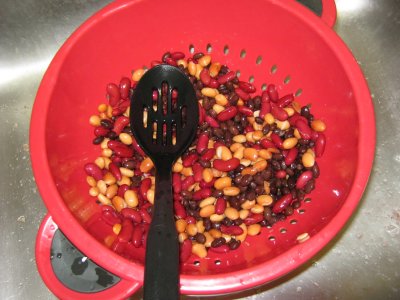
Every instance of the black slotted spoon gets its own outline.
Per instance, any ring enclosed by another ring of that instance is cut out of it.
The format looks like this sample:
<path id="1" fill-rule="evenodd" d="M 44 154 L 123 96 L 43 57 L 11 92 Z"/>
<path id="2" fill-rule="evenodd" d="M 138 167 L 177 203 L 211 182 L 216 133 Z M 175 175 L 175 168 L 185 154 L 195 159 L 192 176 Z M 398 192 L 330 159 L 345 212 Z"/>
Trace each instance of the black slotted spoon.
<path id="1" fill-rule="evenodd" d="M 146 248 L 144 283 L 144 300 L 158 300 L 162 299 L 171 300 L 179 298 L 179 244 L 175 226 L 172 185 L 172 168 L 173 164 L 191 144 L 196 134 L 199 117 L 199 110 L 196 95 L 192 84 L 186 75 L 177 68 L 169 65 L 158 65 L 146 72 L 140 80 L 131 99 L 130 121 L 133 134 L 145 153 L 152 159 L 156 170 L 155 195 L 153 215 L 147 239 Z M 153 101 L 153 92 L 158 98 Z M 173 93 L 177 93 L 177 97 L 172 97 Z M 147 120 L 143 116 L 147 112 Z M 176 140 L 174 140 L 173 133 L 175 133 Z M 155 104 L 157 109 L 152 109 Z"/>

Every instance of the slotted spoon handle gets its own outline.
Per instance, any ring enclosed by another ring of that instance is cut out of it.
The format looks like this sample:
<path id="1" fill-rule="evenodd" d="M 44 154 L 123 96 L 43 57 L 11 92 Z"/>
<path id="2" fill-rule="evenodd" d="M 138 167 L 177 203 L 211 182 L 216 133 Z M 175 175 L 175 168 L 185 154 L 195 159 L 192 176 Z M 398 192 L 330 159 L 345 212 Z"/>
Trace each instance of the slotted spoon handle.
<path id="1" fill-rule="evenodd" d="M 174 217 L 171 170 L 171 162 L 157 163 L 155 190 L 155 199 L 153 216 L 148 235 L 146 247 L 146 265 L 144 277 L 144 300 L 170 300 L 179 299 L 179 244 L 176 231 Z"/>

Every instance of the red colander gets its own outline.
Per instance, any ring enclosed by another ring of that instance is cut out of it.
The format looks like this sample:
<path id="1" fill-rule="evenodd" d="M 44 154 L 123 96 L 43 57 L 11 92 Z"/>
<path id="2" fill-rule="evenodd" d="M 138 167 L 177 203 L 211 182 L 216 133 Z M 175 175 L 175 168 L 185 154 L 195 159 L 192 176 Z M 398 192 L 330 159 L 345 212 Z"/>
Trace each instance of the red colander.
<path id="1" fill-rule="evenodd" d="M 275 83 L 281 94 L 294 93 L 302 105 L 312 103 L 312 112 L 327 124 L 327 147 L 324 155 L 319 161 L 321 174 L 310 197 L 293 215 L 269 228 L 263 228 L 260 235 L 247 238 L 240 248 L 227 254 L 210 253 L 203 260 L 193 256 L 181 268 L 181 293 L 204 295 L 228 293 L 251 288 L 278 278 L 303 264 L 325 246 L 340 230 L 356 208 L 367 182 L 373 161 L 375 142 L 375 123 L 372 103 L 367 85 L 354 57 L 331 28 L 335 22 L 336 12 L 333 0 L 323 0 L 322 20 L 306 8 L 292 0 L 229 0 L 178 0 L 172 1 L 152 0 L 120 1 L 113 2 L 86 21 L 63 45 L 51 63 L 41 83 L 34 105 L 31 123 L 30 140 L 33 170 L 41 194 L 49 212 L 39 230 L 36 251 L 39 272 L 50 290 L 62 299 L 119 299 L 130 296 L 142 285 L 144 252 L 139 250 L 135 261 L 129 261 L 108 249 L 103 242 L 113 230 L 99 219 L 100 208 L 89 195 L 83 165 L 99 156 L 98 147 L 91 144 L 93 128 L 88 124 L 89 116 L 95 113 L 97 105 L 105 101 L 105 88 L 108 82 L 118 82 L 122 76 L 129 76 L 132 70 L 146 66 L 154 59 L 159 59 L 165 51 L 210 52 L 214 61 L 226 64 L 237 71 L 241 80 L 251 80 L 260 91 L 266 84 Z M 54 274 L 49 261 L 51 240 L 58 226 L 71 242 L 97 264 L 121 278 L 118 284 L 96 295 L 79 293 L 64 286 Z"/>

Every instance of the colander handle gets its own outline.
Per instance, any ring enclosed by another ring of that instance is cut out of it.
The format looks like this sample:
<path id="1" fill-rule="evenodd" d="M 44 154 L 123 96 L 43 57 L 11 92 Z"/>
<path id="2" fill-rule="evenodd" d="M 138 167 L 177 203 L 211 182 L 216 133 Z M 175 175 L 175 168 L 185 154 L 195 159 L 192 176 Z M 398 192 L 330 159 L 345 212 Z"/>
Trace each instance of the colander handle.
<path id="1" fill-rule="evenodd" d="M 58 227 L 53 221 L 50 215 L 46 215 L 42 222 L 37 235 L 35 253 L 38 270 L 47 287 L 59 298 L 63 300 L 85 300 L 94 299 L 101 300 L 122 299 L 126 299 L 138 290 L 141 286 L 139 283 L 121 278 L 119 282 L 113 286 L 102 291 L 94 293 L 82 293 L 69 289 L 58 279 L 53 270 L 50 258 L 51 254 L 51 248 L 54 235 L 58 228 Z"/>
<path id="2" fill-rule="evenodd" d="M 328 26 L 332 28 L 334 25 L 336 21 L 337 16 L 337 12 L 336 7 L 335 0 L 322 0 L 322 13 L 321 18 Z"/>

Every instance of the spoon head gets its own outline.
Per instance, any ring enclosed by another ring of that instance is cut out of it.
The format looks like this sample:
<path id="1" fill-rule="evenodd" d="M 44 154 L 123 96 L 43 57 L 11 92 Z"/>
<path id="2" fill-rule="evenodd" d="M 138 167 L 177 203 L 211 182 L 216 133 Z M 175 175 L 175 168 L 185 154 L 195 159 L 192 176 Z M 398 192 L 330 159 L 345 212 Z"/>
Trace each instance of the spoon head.
<path id="1" fill-rule="evenodd" d="M 195 137 L 197 129 L 199 117 L 199 109 L 195 91 L 192 84 L 187 76 L 176 67 L 168 65 L 157 65 L 145 73 L 137 84 L 135 91 L 131 98 L 130 117 L 130 121 L 133 134 L 145 153 L 155 162 L 160 159 L 164 161 L 167 160 L 175 161 L 189 146 Z"/>

